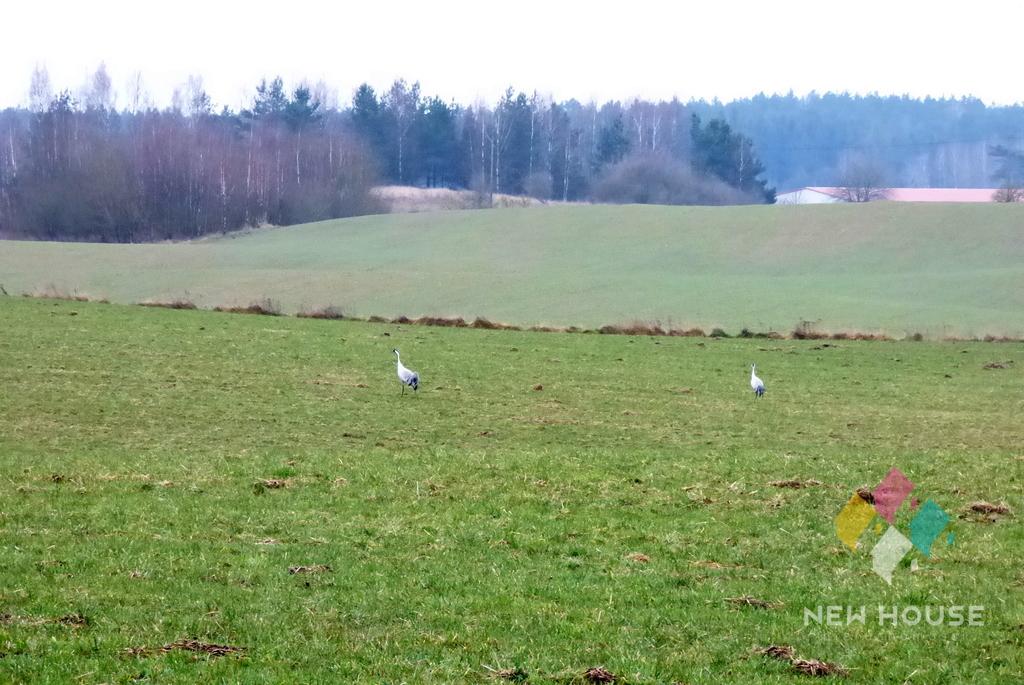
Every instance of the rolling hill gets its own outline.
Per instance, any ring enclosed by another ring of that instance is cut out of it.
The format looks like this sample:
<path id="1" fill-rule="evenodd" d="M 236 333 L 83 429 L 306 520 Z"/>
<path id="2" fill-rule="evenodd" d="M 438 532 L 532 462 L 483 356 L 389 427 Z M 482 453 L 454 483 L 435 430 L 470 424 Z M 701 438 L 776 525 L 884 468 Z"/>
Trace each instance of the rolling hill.
<path id="1" fill-rule="evenodd" d="M 76 291 L 121 302 L 187 297 L 201 307 L 246 304 L 261 297 L 276 300 L 285 311 L 334 305 L 356 315 L 407 315 L 482 316 L 511 323 L 594 326 L 640 319 L 685 326 L 789 330 L 800 320 L 816 320 L 822 328 L 975 335 L 990 333 L 1017 335 L 1024 331 L 1024 206 L 873 203 L 868 205 L 709 207 L 620 206 L 557 206 L 370 216 L 250 232 L 183 243 L 121 245 L 7 241 L 0 244 L 0 284 L 11 294 L 49 289 Z"/>

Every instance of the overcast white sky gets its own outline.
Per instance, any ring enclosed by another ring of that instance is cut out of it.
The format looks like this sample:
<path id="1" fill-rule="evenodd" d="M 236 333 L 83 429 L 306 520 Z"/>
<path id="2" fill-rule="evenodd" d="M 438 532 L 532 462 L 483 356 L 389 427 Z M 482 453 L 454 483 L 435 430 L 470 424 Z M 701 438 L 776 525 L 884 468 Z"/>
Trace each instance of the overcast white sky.
<path id="1" fill-rule="evenodd" d="M 301 79 L 324 80 L 347 103 L 355 87 L 364 80 L 381 90 L 397 77 L 420 81 L 425 92 L 467 103 L 495 100 L 506 86 L 580 100 L 715 97 L 725 100 L 766 92 L 850 91 L 926 95 L 975 95 L 992 104 L 1024 101 L 1024 61 L 1021 57 L 1024 5 L 1020 0 L 958 2 L 906 0 L 816 0 L 661 2 L 643 0 L 609 3 L 549 0 L 344 2 L 175 0 L 170 2 L 3 0 L 0 10 L 0 107 L 25 103 L 32 67 L 45 64 L 55 89 L 78 89 L 103 60 L 124 103 L 129 77 L 139 71 L 154 102 L 168 104 L 172 90 L 191 74 L 200 74 L 217 107 L 246 105 L 259 78 L 281 74 L 289 88 Z"/>

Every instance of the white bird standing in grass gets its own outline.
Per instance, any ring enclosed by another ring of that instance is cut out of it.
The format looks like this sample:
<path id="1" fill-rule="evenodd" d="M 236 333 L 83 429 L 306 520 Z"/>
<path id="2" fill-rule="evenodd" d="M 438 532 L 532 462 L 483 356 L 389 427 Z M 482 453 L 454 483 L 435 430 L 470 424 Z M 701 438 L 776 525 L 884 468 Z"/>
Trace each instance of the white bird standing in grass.
<path id="1" fill-rule="evenodd" d="M 402 394 L 404 395 L 405 386 L 411 387 L 414 391 L 418 390 L 419 377 L 418 373 L 407 368 L 402 364 L 398 349 L 393 349 L 394 354 L 396 355 L 397 375 L 402 385 Z"/>
<path id="2" fill-rule="evenodd" d="M 765 392 L 765 387 L 764 383 L 756 374 L 756 365 L 752 364 L 750 385 L 756 396 L 759 398 L 763 396 Z"/>

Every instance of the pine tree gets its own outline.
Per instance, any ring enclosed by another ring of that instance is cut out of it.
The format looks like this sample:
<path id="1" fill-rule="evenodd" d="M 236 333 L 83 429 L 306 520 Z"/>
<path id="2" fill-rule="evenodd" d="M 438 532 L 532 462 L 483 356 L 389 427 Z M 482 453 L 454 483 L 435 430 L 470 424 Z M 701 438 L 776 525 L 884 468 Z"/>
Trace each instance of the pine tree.
<path id="1" fill-rule="evenodd" d="M 598 170 L 608 164 L 613 164 L 622 160 L 629 151 L 630 147 L 630 141 L 626 135 L 622 115 L 618 114 L 610 125 L 603 127 L 600 131 L 597 144 L 597 154 L 595 162 L 595 166 Z"/>
<path id="2" fill-rule="evenodd" d="M 252 110 L 252 114 L 258 118 L 270 118 L 279 117 L 283 115 L 288 105 L 288 99 L 284 89 L 283 82 L 280 77 L 276 77 L 269 85 L 264 78 L 256 89 Z"/>
<path id="3" fill-rule="evenodd" d="M 757 178 L 766 170 L 754 152 L 752 140 L 738 133 L 733 133 L 729 125 L 722 119 L 712 119 L 706 126 L 702 126 L 700 117 L 694 113 L 691 121 L 692 165 L 696 171 L 718 178 L 733 187 L 762 199 L 767 203 L 775 202 L 775 188 L 768 188 L 765 180 Z"/>

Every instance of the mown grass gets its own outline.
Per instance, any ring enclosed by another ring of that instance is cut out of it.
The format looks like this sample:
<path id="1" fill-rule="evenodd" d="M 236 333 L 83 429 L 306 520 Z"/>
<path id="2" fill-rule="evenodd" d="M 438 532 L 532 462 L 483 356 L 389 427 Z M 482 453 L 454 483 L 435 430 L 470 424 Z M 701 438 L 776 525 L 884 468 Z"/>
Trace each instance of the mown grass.
<path id="1" fill-rule="evenodd" d="M 1024 670 L 1022 484 L 1023 344 L 718 339 L 552 334 L 251 316 L 0 297 L 0 387 L 4 388 L 0 418 L 0 680 L 19 682 L 496 682 L 499 669 L 521 669 L 535 683 L 581 682 L 586 669 L 602 666 L 626 683 L 796 683 L 809 679 L 753 650 L 774 643 L 849 668 L 851 682 L 1010 683 Z M 890 588 L 871 572 L 867 553 L 846 554 L 834 533 L 832 520 L 857 486 L 872 486 L 895 465 L 955 517 L 974 500 L 1008 503 L 1014 513 L 992 522 L 954 518 L 956 541 L 914 572 L 904 563 Z M 985 627 L 804 627 L 803 608 L 819 605 L 983 604 Z M 213 657 L 159 647 L 190 639 L 247 648 L 244 654 Z M 422 377 L 420 393 L 401 396 L 390 352 L 394 346 Z M 769 386 L 766 400 L 754 401 L 747 385 L 751 361 Z M 728 600 L 748 595 L 779 606 L 762 609 Z M 784 479 L 821 482 L 799 490 L 769 485 Z M 313 573 L 289 573 L 299 565 L 330 567 Z"/>
<path id="2" fill-rule="evenodd" d="M 0 284 L 11 294 L 46 290 L 76 291 L 121 302 L 190 300 L 201 308 L 242 307 L 270 297 L 287 313 L 334 306 L 356 316 L 409 316 L 482 317 L 511 324 L 594 327 L 634 321 L 660 322 L 662 327 L 789 332 L 800 321 L 816 321 L 820 330 L 883 331 L 896 338 L 919 332 L 933 338 L 1024 334 L 1024 206 L 872 203 L 863 205 L 722 207 L 564 206 L 372 216 L 276 229 L 188 243 L 136 245 L 59 244 L 6 241 L 0 244 Z"/>

